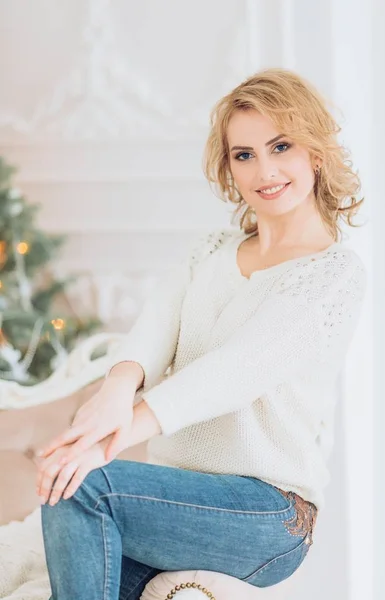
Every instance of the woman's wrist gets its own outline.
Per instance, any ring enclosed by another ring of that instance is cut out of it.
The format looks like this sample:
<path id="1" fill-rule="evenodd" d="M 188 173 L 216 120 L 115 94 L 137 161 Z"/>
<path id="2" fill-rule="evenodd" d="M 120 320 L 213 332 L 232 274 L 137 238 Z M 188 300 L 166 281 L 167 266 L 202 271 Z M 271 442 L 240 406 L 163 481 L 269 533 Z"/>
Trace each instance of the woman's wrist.
<path id="1" fill-rule="evenodd" d="M 133 407 L 133 418 L 130 435 L 130 443 L 128 447 L 134 446 L 140 443 L 147 441 L 153 437 L 162 433 L 161 427 L 155 415 L 146 402 L 143 399 Z"/>
<path id="2" fill-rule="evenodd" d="M 136 362 L 132 361 L 121 361 L 111 367 L 111 368 L 105 377 L 106 381 L 116 379 L 120 379 L 126 380 L 135 385 L 136 390 L 140 388 L 143 384 L 144 380 L 144 371 L 140 364 Z"/>
<path id="3" fill-rule="evenodd" d="M 108 375 L 104 378 L 103 389 L 111 390 L 113 394 L 114 390 L 125 390 L 134 402 L 137 391 L 142 385 L 144 377 L 144 372 L 139 363 L 126 362 L 122 363 L 118 363 L 112 367 Z"/>

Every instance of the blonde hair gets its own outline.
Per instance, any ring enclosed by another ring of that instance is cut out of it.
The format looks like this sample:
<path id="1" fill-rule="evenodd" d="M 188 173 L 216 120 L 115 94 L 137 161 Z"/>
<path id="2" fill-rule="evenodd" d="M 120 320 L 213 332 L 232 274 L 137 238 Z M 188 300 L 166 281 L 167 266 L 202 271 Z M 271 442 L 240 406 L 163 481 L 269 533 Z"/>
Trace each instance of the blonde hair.
<path id="1" fill-rule="evenodd" d="M 216 103 L 210 114 L 211 127 L 205 148 L 203 167 L 204 173 L 209 182 L 217 186 L 216 194 L 225 202 L 230 201 L 238 205 L 234 212 L 234 216 L 243 211 L 240 220 L 240 226 L 246 233 L 259 232 L 253 209 L 246 202 L 236 188 L 230 169 L 227 129 L 230 118 L 236 111 L 254 109 L 263 115 L 270 117 L 279 132 L 291 137 L 295 141 L 308 149 L 312 158 L 322 158 L 322 165 L 319 174 L 315 176 L 314 191 L 317 208 L 327 228 L 336 240 L 341 229 L 339 225 L 340 219 L 344 219 L 349 225 L 355 227 L 351 220 L 364 200 L 357 200 L 356 195 L 361 187 L 360 179 L 353 169 L 348 150 L 337 142 L 337 134 L 342 130 L 326 107 L 326 101 L 310 83 L 292 71 L 280 68 L 271 68 L 259 72 L 248 78 Z"/>

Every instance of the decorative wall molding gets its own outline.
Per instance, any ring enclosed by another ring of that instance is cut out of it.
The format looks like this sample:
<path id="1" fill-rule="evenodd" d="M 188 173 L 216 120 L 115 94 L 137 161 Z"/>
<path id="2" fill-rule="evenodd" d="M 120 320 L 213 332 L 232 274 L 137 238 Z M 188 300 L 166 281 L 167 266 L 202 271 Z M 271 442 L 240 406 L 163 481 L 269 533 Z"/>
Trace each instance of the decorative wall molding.
<path id="1" fill-rule="evenodd" d="M 41 100 L 29 118 L 13 114 L 0 115 L 0 128 L 10 127 L 16 132 L 37 140 L 52 138 L 67 140 L 95 140 L 105 137 L 115 139 L 121 137 L 122 130 L 127 130 L 131 137 L 140 131 L 151 130 L 152 134 L 164 136 L 167 132 L 167 120 L 171 118 L 170 106 L 159 90 L 152 89 L 144 76 L 137 72 L 133 63 L 128 66 L 124 61 L 117 47 L 113 23 L 110 12 L 110 0 L 88 0 L 87 18 L 82 34 L 82 51 L 78 58 L 78 62 L 69 73 L 58 79 L 50 97 Z"/>
<path id="2" fill-rule="evenodd" d="M 217 198 L 211 191 L 206 181 L 194 180 L 177 180 L 171 179 L 151 180 L 139 179 L 128 182 L 51 182 L 23 183 L 23 191 L 31 202 L 41 202 L 44 208 L 39 215 L 39 224 L 45 229 L 54 232 L 83 232 L 104 230 L 105 232 L 130 230 L 146 226 L 151 229 L 167 229 L 171 226 L 178 230 L 186 227 L 203 228 L 210 224 L 221 223 L 225 219 L 227 212 L 235 208 Z"/>
<path id="3" fill-rule="evenodd" d="M 87 141 L 132 139 L 136 138 L 159 139 L 169 138 L 183 140 L 201 135 L 207 129 L 208 115 L 208 95 L 185 116 L 177 103 L 149 75 L 136 66 L 135 56 L 124 57 L 118 45 L 115 25 L 112 13 L 111 0 L 87 0 L 87 16 L 81 35 L 81 50 L 74 65 L 68 72 L 58 76 L 52 87 L 51 93 L 41 98 L 28 117 L 0 107 L 0 130 L 12 143 L 27 139 L 38 143 L 50 140 L 73 141 L 82 142 Z M 228 41 L 225 64 L 220 66 L 224 76 L 221 81 L 224 91 L 232 86 L 240 77 L 239 62 L 239 47 L 243 45 L 243 39 L 241 27 L 233 29 L 233 34 Z M 214 27 L 212 33 L 213 39 L 220 34 Z M 168 8 L 172 17 L 172 4 Z"/>
<path id="4" fill-rule="evenodd" d="M 95 270 L 91 272 L 78 274 L 78 279 L 68 287 L 65 296 L 73 312 L 78 316 L 91 314 L 101 319 L 104 324 L 104 330 L 114 330 L 122 332 L 128 332 L 138 314 L 149 293 L 161 275 L 160 272 L 151 271 L 145 274 L 130 273 L 118 271 L 110 273 L 99 273 Z M 54 269 L 55 274 L 63 277 L 63 270 Z"/>
<path id="5" fill-rule="evenodd" d="M 0 139 L 0 156 L 4 156 L 10 164 L 18 165 L 20 169 L 17 175 L 18 184 L 34 182 L 46 183 L 59 182 L 110 182 L 131 181 L 139 178 L 159 180 L 169 179 L 182 180 L 204 180 L 202 165 L 204 149 L 204 139 L 197 141 L 187 140 L 183 143 L 173 140 L 157 140 L 137 141 L 133 140 L 119 141 L 69 143 L 60 141 L 50 142 L 6 144 Z"/>

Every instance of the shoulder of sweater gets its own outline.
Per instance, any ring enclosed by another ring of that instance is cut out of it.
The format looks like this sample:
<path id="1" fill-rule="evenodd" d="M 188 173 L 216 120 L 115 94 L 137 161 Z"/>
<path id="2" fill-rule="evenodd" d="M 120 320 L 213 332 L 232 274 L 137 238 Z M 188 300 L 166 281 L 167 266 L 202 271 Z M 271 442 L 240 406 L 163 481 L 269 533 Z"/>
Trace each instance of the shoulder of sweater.
<path id="1" fill-rule="evenodd" d="M 342 244 L 338 246 L 325 251 L 304 261 L 291 262 L 287 269 L 278 276 L 273 283 L 272 291 L 280 295 L 301 297 L 307 303 L 329 296 L 338 296 L 346 301 L 359 302 L 363 299 L 367 284 L 367 270 L 361 258 L 353 249 Z"/>
<path id="2" fill-rule="evenodd" d="M 240 236 L 242 232 L 233 228 L 225 227 L 220 228 L 216 228 L 199 234 L 194 240 L 192 244 L 189 256 L 191 265 L 195 265 L 203 260 L 217 249 L 229 242 L 233 240 L 236 236 Z"/>
<path id="3" fill-rule="evenodd" d="M 356 251 L 349 247 L 343 244 L 342 244 L 336 248 L 326 251 L 322 271 L 324 276 L 333 275 L 334 277 L 338 274 L 341 279 L 345 278 L 364 286 L 366 286 L 368 274 L 367 269 L 362 259 Z"/>
<path id="4" fill-rule="evenodd" d="M 365 266 L 363 261 L 359 254 L 352 248 L 348 246 L 341 242 L 336 249 L 331 249 L 330 252 L 335 253 L 343 257 L 348 258 L 351 263 L 361 267 L 365 270 Z"/>
<path id="5" fill-rule="evenodd" d="M 368 271 L 364 262 L 358 253 L 354 249 L 344 246 L 338 251 L 343 255 L 345 269 L 344 270 L 345 280 L 349 283 L 350 287 L 356 288 L 361 294 L 357 297 L 362 300 L 367 287 L 368 279 Z"/>
<path id="6" fill-rule="evenodd" d="M 337 272 L 341 275 L 347 274 L 347 276 L 353 272 L 361 272 L 365 278 L 367 275 L 367 270 L 363 261 L 356 251 L 341 243 L 339 246 L 321 252 L 316 256 L 309 256 L 308 260 L 290 266 L 297 270 L 297 267 L 303 266 L 303 269 L 298 269 L 300 275 L 303 277 L 305 273 L 311 273 L 313 277 L 317 274 L 321 277 L 334 274 Z"/>

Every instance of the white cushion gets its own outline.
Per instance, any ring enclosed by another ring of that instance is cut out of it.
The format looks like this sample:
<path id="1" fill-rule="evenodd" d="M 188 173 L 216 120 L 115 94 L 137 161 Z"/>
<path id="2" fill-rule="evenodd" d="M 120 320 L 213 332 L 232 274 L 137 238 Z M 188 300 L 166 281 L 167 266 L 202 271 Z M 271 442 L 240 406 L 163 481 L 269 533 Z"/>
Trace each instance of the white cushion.
<path id="1" fill-rule="evenodd" d="M 237 599 L 248 600 L 256 600 L 260 598 L 268 600 L 292 600 L 293 596 L 291 592 L 295 583 L 296 574 L 276 585 L 265 588 L 259 588 L 230 576 L 212 571 L 198 570 L 191 570 L 187 571 L 171 571 L 163 572 L 154 577 L 147 585 L 141 596 L 140 600 L 167 600 L 167 596 L 178 585 L 182 583 L 198 583 L 213 595 L 210 597 L 199 589 L 187 588 L 178 590 L 171 597 L 176 600 L 205 600 L 209 598 L 217 600 L 233 600 Z"/>

